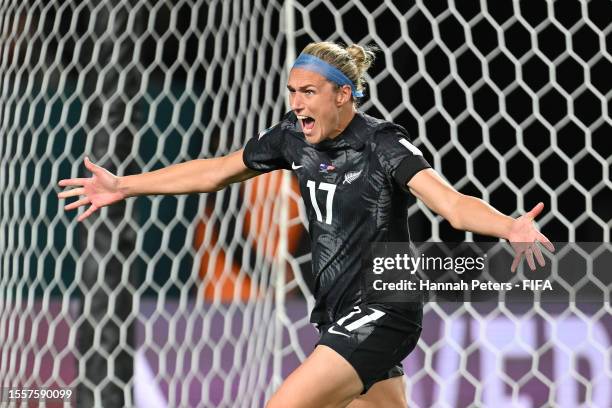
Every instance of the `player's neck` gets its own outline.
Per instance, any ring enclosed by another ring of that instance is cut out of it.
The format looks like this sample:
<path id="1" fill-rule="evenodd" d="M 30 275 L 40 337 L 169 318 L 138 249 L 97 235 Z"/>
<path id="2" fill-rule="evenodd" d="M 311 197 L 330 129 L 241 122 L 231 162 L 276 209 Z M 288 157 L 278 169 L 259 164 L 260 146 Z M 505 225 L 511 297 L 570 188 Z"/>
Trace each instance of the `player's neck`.
<path id="1" fill-rule="evenodd" d="M 352 105 L 346 109 L 341 110 L 339 117 L 339 123 L 337 128 L 333 135 L 328 138 L 330 139 L 334 139 L 340 135 L 348 126 L 353 119 L 356 113 L 356 109 Z"/>

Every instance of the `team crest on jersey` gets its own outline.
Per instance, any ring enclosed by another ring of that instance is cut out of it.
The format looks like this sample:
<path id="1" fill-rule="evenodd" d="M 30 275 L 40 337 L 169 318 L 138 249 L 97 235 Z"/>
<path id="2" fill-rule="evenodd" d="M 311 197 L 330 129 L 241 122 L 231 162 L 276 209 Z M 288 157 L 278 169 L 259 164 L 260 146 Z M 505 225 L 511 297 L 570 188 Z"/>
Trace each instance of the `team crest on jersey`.
<path id="1" fill-rule="evenodd" d="M 362 172 L 362 170 L 358 171 L 354 171 L 348 172 L 344 174 L 344 179 L 343 184 L 350 184 L 358 178 Z"/>
<path id="2" fill-rule="evenodd" d="M 322 173 L 327 173 L 336 169 L 336 167 L 331 164 L 321 163 L 319 167 L 319 172 Z"/>

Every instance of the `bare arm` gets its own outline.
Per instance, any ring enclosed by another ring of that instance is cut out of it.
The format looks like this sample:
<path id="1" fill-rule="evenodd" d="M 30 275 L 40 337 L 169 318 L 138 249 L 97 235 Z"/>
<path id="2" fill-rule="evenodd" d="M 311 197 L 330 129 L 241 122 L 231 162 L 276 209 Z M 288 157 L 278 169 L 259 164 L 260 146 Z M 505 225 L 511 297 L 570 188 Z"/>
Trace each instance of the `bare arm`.
<path id="1" fill-rule="evenodd" d="M 426 169 L 416 174 L 408 184 L 411 192 L 432 210 L 449 221 L 452 226 L 457 229 L 470 231 L 484 235 L 507 239 L 514 219 L 501 213 L 484 201 L 478 198 L 460 193 L 439 176 L 434 169 Z"/>
<path id="2" fill-rule="evenodd" d="M 543 210 L 544 205 L 540 203 L 527 213 L 515 219 L 501 213 L 481 199 L 459 193 L 439 176 L 433 169 L 426 169 L 417 173 L 408 183 L 411 192 L 431 209 L 449 221 L 454 228 L 505 239 L 511 242 L 516 252 L 516 257 L 511 270 L 515 270 L 519 263 L 523 253 L 525 254 L 530 268 L 535 270 L 534 254 L 540 265 L 544 266 L 544 259 L 542 253 L 535 243 L 540 241 L 549 251 L 554 251 L 554 247 L 548 239 L 534 227 L 533 220 Z"/>
<path id="3" fill-rule="evenodd" d="M 197 159 L 182 163 L 172 165 L 155 171 L 134 175 L 119 177 L 119 189 L 126 198 L 133 196 L 157 194 L 172 195 L 209 192 L 221 190 L 231 183 L 240 182 L 261 174 L 246 167 L 243 161 L 243 151 L 242 149 L 226 156 L 208 159 Z"/>
<path id="4" fill-rule="evenodd" d="M 98 209 L 132 196 L 155 194 L 173 195 L 217 191 L 232 183 L 243 181 L 261 173 L 248 169 L 243 161 L 243 151 L 239 150 L 227 156 L 210 159 L 198 159 L 170 166 L 155 171 L 134 175 L 119 177 L 85 158 L 85 166 L 93 175 L 89 178 L 79 178 L 60 180 L 58 184 L 63 187 L 72 186 L 76 188 L 59 193 L 58 198 L 65 198 L 83 195 L 80 199 L 65 206 L 64 210 L 72 210 L 84 205 L 91 204 L 89 208 L 78 217 L 78 221 L 82 221 Z"/>

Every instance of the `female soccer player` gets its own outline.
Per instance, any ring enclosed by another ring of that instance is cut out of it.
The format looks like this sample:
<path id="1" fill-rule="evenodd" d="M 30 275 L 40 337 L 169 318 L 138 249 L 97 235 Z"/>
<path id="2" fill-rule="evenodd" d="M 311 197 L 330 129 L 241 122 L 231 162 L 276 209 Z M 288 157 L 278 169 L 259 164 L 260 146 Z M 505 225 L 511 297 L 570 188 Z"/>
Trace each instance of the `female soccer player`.
<path id="1" fill-rule="evenodd" d="M 310 318 L 322 334 L 314 351 L 284 382 L 268 403 L 267 407 L 406 407 L 401 362 L 414 348 L 421 332 L 422 303 L 374 303 L 363 284 L 361 257 L 371 242 L 408 241 L 407 212 L 409 192 L 457 228 L 505 239 L 515 244 L 517 256 L 512 266 L 515 270 L 524 254 L 531 269 L 535 268 L 534 255 L 542 266 L 545 261 L 536 243 L 540 242 L 553 251 L 550 241 L 534 227 L 533 219 L 544 209 L 542 202 L 518 219 L 505 216 L 481 200 L 457 192 L 432 169 L 417 148 L 410 143 L 405 130 L 396 124 L 373 118 L 358 111 L 356 102 L 363 92 L 364 75 L 375 57 L 371 51 L 355 44 L 345 48 L 333 43 L 322 42 L 308 45 L 293 65 L 288 81 L 291 109 L 278 124 L 249 140 L 244 148 L 224 157 L 194 160 L 143 174 L 118 177 L 85 158 L 85 167 L 93 173 L 93 177 L 61 180 L 58 185 L 77 187 L 60 193 L 59 198 L 85 196 L 65 207 L 66 211 L 91 204 L 77 219 L 82 221 L 100 208 L 132 196 L 151 194 L 181 194 L 218 191 L 231 183 L 239 182 L 276 169 L 288 169 L 296 173 L 307 209 L 312 251 L 315 305 Z"/>

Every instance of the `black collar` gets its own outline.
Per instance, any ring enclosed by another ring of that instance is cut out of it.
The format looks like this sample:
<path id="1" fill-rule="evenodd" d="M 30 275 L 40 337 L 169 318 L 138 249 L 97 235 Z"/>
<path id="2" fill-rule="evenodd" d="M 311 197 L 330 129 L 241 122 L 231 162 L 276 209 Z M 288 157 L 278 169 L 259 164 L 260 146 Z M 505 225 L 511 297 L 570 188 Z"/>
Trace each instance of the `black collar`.
<path id="1" fill-rule="evenodd" d="M 333 139 L 329 139 L 312 146 L 317 150 L 324 150 L 337 149 L 345 147 L 350 147 L 356 150 L 361 150 L 365 143 L 365 138 L 367 135 L 369 127 L 366 122 L 366 120 L 361 112 L 356 112 L 354 116 L 342 133 Z"/>

